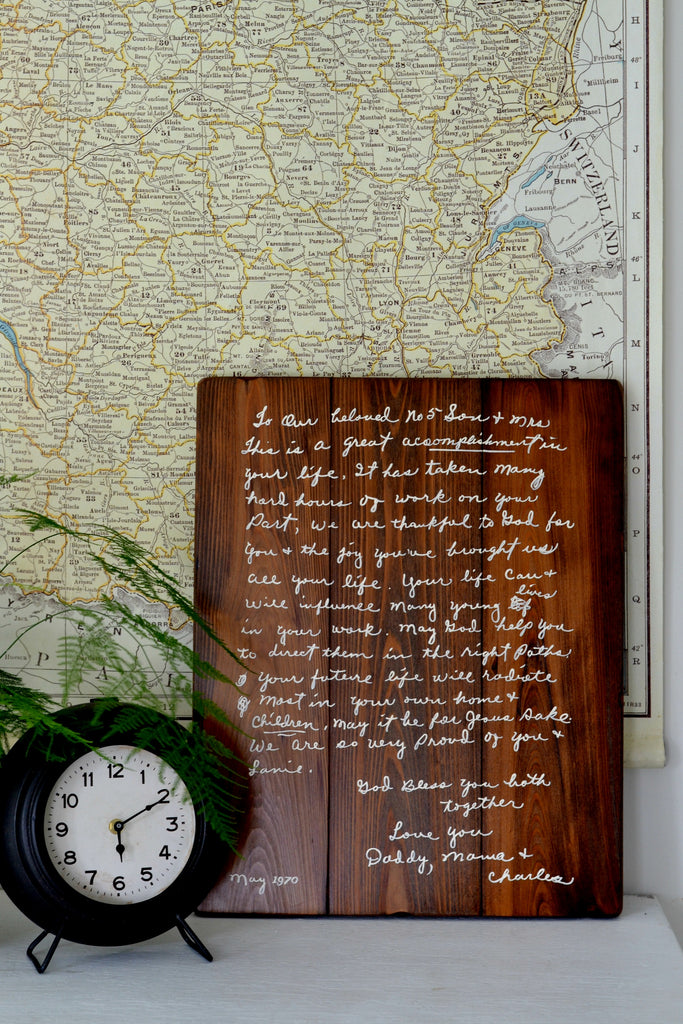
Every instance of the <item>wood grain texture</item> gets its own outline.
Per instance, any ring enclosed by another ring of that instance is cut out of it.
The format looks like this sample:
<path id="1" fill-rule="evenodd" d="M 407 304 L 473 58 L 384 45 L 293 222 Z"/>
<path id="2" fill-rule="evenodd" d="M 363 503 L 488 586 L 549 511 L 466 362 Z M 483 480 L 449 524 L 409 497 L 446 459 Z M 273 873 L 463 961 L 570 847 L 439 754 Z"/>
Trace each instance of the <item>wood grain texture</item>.
<path id="1" fill-rule="evenodd" d="M 327 662 L 322 653 L 327 644 L 328 617 L 301 606 L 327 600 L 328 559 L 307 554 L 320 539 L 318 502 L 329 501 L 328 450 L 312 451 L 320 441 L 326 446 L 329 420 L 329 386 L 324 380 L 214 378 L 200 383 L 198 414 L 196 573 L 195 605 L 234 649 L 242 652 L 250 671 L 236 674 L 236 666 L 201 637 L 196 638 L 202 657 L 217 656 L 219 667 L 243 683 L 237 690 L 218 693 L 209 685 L 208 690 L 246 733 L 232 737 L 238 754 L 253 765 L 249 780 L 249 807 L 241 853 L 202 910 L 321 914 L 326 908 L 327 864 Z M 321 470 L 314 487 L 307 469 L 314 464 Z M 306 428 L 284 425 L 311 421 Z M 301 579 L 324 581 L 301 585 Z"/>
<path id="2" fill-rule="evenodd" d="M 429 410 L 446 410 L 453 401 L 479 413 L 479 383 L 462 381 L 445 389 L 443 380 L 381 381 L 337 381 L 333 406 L 376 418 L 332 425 L 332 452 L 340 489 L 348 503 L 331 538 L 333 562 L 337 564 L 333 596 L 340 609 L 332 619 L 342 653 L 331 662 L 342 673 L 345 664 L 358 665 L 363 679 L 348 679 L 335 686 L 335 708 L 331 731 L 330 856 L 330 912 L 342 914 L 395 913 L 431 914 L 480 913 L 479 864 L 441 860 L 450 848 L 440 801 L 457 793 L 458 779 L 474 775 L 480 729 L 468 730 L 464 710 L 480 691 L 479 665 L 474 657 L 455 653 L 454 637 L 477 640 L 481 624 L 475 583 L 460 582 L 467 565 L 478 571 L 479 555 L 451 557 L 451 546 L 464 550 L 480 547 L 479 501 L 483 484 L 479 453 L 456 458 L 435 454 L 431 438 L 454 434 L 455 421 L 435 431 Z M 474 811 L 457 849 L 465 855 L 480 850 L 480 814 Z M 345 607 L 354 603 L 354 586 L 368 588 L 356 603 L 378 609 L 370 612 Z M 449 607 L 457 590 L 458 601 L 471 606 L 458 615 Z M 446 622 L 472 631 L 464 634 L 444 634 Z"/>
<path id="3" fill-rule="evenodd" d="M 239 740 L 240 752 L 253 764 L 243 864 L 233 867 L 202 909 L 223 912 L 541 916 L 619 913 L 621 894 L 621 693 L 623 594 L 623 470 L 621 393 L 617 384 L 607 382 L 227 378 L 203 382 L 199 394 L 196 603 L 255 669 L 224 705 L 252 737 Z"/>
<path id="4" fill-rule="evenodd" d="M 500 687 L 494 675 L 513 676 L 505 689 L 515 695 L 513 721 L 495 725 L 502 737 L 497 745 L 482 744 L 482 778 L 518 781 L 518 786 L 502 786 L 522 809 L 504 808 L 496 812 L 494 834 L 485 841 L 485 850 L 496 853 L 503 834 L 514 860 L 484 873 L 482 906 L 485 914 L 525 916 L 589 913 L 617 914 L 621 906 L 621 815 L 623 591 L 623 463 L 621 391 L 616 382 L 515 382 L 488 382 L 484 386 L 484 409 L 489 416 L 502 412 L 509 440 L 516 445 L 507 452 L 487 451 L 484 457 L 494 524 L 484 532 L 487 547 L 519 538 L 509 557 L 490 571 L 496 578 L 486 584 L 485 595 L 500 605 L 501 621 L 485 618 L 482 648 L 497 649 L 482 677 L 484 694 Z M 494 492 L 512 499 L 496 512 Z M 512 877 L 524 877 L 518 884 L 503 880 L 506 868 Z"/>

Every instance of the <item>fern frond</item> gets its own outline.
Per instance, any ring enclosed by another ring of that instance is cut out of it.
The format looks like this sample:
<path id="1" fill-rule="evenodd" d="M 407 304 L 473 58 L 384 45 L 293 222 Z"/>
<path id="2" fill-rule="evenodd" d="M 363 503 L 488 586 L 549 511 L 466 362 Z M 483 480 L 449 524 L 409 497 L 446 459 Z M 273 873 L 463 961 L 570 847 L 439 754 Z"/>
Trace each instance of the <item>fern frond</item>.
<path id="1" fill-rule="evenodd" d="M 40 741 L 46 756 L 50 758 L 54 741 L 58 736 L 71 742 L 92 746 L 81 734 L 65 726 L 57 719 L 53 717 L 53 712 L 57 710 L 56 702 L 45 693 L 26 686 L 20 678 L 0 668 L 0 748 L 4 754 L 15 739 L 28 730 L 33 730 L 36 741 Z"/>
<path id="2" fill-rule="evenodd" d="M 193 798 L 201 803 L 207 823 L 216 831 L 231 849 L 235 851 L 243 807 L 247 796 L 246 767 L 230 748 L 204 731 L 195 721 L 186 729 L 178 729 L 177 723 L 167 716 L 160 721 L 157 714 L 142 706 L 118 705 L 112 727 L 112 735 L 128 732 L 134 734 L 140 747 L 150 746 L 166 755 L 185 782 Z M 104 702 L 100 718 L 105 720 L 112 705 Z M 105 733 L 103 746 L 107 738 Z"/>
<path id="3" fill-rule="evenodd" d="M 193 690 L 193 675 L 227 686 L 236 685 L 230 677 L 172 634 L 113 596 L 105 596 L 97 606 L 66 606 L 58 614 L 70 623 L 70 631 L 60 639 L 58 653 L 62 707 L 96 689 L 100 698 L 93 703 L 92 725 L 107 721 L 107 713 L 116 707 L 116 730 L 123 728 L 135 735 L 140 746 L 165 744 L 194 798 L 202 801 L 208 823 L 234 850 L 247 790 L 247 765 L 231 750 L 230 735 L 241 730 L 215 702 Z M 180 583 L 131 537 L 104 525 L 82 532 L 44 514 L 23 509 L 16 513 L 32 533 L 46 532 L 46 536 L 29 544 L 24 551 L 56 536 L 84 546 L 89 559 L 107 574 L 112 584 L 177 610 L 243 669 L 250 670 L 183 594 Z M 58 703 L 44 694 L 24 686 L 19 678 L 0 669 L 0 746 L 8 746 L 11 737 L 32 728 L 45 756 L 58 756 L 62 739 L 95 749 L 91 741 L 52 715 Z M 175 720 L 181 708 L 194 714 L 190 727 L 179 731 Z M 10 645 L 41 623 L 31 623 Z M 152 688 L 149 684 L 163 674 L 163 686 Z"/>

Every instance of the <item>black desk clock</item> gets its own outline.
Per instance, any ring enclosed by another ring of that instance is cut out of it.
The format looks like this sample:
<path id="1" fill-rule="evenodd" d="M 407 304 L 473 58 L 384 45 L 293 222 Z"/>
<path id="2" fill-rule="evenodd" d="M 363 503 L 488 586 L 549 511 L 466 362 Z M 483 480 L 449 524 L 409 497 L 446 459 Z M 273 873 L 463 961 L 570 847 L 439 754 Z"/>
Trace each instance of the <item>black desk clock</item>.
<path id="1" fill-rule="evenodd" d="M 85 944 L 112 945 L 135 943 L 176 927 L 185 941 L 208 961 L 213 958 L 185 920 L 211 888 L 227 859 L 228 849 L 207 824 L 201 801 L 184 780 L 169 736 L 182 739 L 183 727 L 162 714 L 145 710 L 144 746 L 136 734 L 116 727 L 122 704 L 94 717 L 89 704 L 57 712 L 60 724 L 81 734 L 92 746 L 61 736 L 47 738 L 44 729 L 29 730 L 8 752 L 0 766 L 0 883 L 17 907 L 43 930 L 26 951 L 39 973 L 45 970 L 61 938 Z M 54 937 L 46 956 L 39 962 L 34 949 L 51 933 Z M 157 716 L 163 742 L 150 741 L 149 723 Z"/>

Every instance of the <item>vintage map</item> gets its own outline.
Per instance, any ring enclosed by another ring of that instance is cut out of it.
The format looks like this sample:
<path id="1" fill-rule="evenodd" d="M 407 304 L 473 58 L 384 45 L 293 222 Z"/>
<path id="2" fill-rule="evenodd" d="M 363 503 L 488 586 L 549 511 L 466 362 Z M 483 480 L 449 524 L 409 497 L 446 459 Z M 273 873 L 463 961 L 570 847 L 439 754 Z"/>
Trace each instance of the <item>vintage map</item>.
<path id="1" fill-rule="evenodd" d="M 656 114 L 651 64 L 661 28 L 659 5 L 641 0 L 253 0 L 20 0 L 0 3 L 0 513 L 27 506 L 84 525 L 105 521 L 131 533 L 191 588 L 195 389 L 200 378 L 214 374 L 616 377 L 626 386 L 628 468 L 628 672 L 626 700 L 634 763 L 661 761 L 657 574 L 658 509 L 653 505 L 659 360 L 657 329 Z M 54 678 L 59 602 L 93 602 L 108 584 L 87 562 L 65 557 L 61 547 L 37 547 L 8 566 L 0 592 L 2 665 L 48 687 Z M 27 542 L 10 519 L 0 534 L 0 565 Z M 165 622 L 167 608 L 144 609 Z"/>

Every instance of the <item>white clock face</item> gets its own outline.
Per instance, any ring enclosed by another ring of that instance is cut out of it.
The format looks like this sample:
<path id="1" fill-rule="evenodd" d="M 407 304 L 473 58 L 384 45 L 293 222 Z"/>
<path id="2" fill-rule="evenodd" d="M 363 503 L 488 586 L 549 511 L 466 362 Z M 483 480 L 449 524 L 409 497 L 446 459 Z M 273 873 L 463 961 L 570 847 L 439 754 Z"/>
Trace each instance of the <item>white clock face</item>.
<path id="1" fill-rule="evenodd" d="M 179 876 L 189 859 L 195 840 L 196 818 L 187 788 L 177 774 L 161 759 L 148 751 L 125 745 L 110 745 L 87 753 L 72 763 L 59 777 L 48 798 L 44 819 L 44 837 L 49 857 L 58 874 L 76 890 L 96 901 L 115 904 L 139 903 L 162 893 Z"/>

